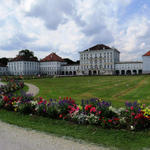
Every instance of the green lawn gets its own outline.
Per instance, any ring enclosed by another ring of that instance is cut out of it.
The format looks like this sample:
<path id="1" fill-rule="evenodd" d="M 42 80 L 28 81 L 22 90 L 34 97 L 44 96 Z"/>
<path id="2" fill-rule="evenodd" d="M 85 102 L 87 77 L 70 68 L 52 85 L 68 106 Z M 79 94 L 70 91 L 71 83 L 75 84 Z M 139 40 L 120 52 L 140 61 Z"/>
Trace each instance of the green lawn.
<path id="1" fill-rule="evenodd" d="M 39 87 L 40 91 L 38 95 L 47 99 L 53 98 L 58 99 L 59 96 L 64 97 L 69 96 L 67 97 L 71 97 L 74 99 L 79 103 L 81 99 L 87 99 L 95 97 L 105 99 L 103 100 L 111 101 L 113 106 L 120 107 L 118 106 L 123 106 L 125 101 L 130 101 L 141 100 L 145 103 L 150 104 L 150 76 L 148 75 L 142 76 L 104 76 L 82 77 L 70 77 L 54 78 L 46 79 L 29 80 L 26 82 L 32 83 Z"/>
<path id="2" fill-rule="evenodd" d="M 147 149 L 150 148 L 150 131 L 134 132 L 121 130 L 109 129 L 103 129 L 95 126 L 85 125 L 79 125 L 71 123 L 66 121 L 60 120 L 55 120 L 48 118 L 41 117 L 37 116 L 23 115 L 19 113 L 13 112 L 8 111 L 0 109 L 0 120 L 1 120 L 8 123 L 17 125 L 22 127 L 29 128 L 36 130 L 41 131 L 59 136 L 63 136 L 72 137 L 76 139 L 80 139 L 85 141 L 89 143 L 93 143 L 107 147 L 115 147 L 119 149 L 126 150 L 142 150 L 143 148 Z"/>
<path id="3" fill-rule="evenodd" d="M 43 79 L 28 80 L 27 82 L 34 84 L 40 88 L 40 93 L 37 95 L 43 97 L 47 99 L 51 98 L 55 98 L 67 96 L 73 98 L 79 103 L 81 99 L 88 99 L 92 97 L 98 97 L 107 100 L 111 101 L 114 106 L 123 106 L 124 101 L 132 101 L 140 99 L 144 101 L 145 103 L 150 104 L 150 76 L 98 76 L 96 77 L 71 77 Z M 107 129 L 103 129 L 99 127 L 87 125 L 79 125 L 69 122 L 62 120 L 55 120 L 48 118 L 41 117 L 37 116 L 23 115 L 19 113 L 7 111 L 0 108 L 0 120 L 8 123 L 17 125 L 22 127 L 29 128 L 41 131 L 59 136 L 63 136 L 72 137 L 76 139 L 81 139 L 91 143 L 96 143 L 96 144 L 108 147 L 113 147 L 124 150 L 139 150 L 146 149 L 150 148 L 150 132 L 149 130 L 138 132 L 129 131 L 125 130 Z"/>

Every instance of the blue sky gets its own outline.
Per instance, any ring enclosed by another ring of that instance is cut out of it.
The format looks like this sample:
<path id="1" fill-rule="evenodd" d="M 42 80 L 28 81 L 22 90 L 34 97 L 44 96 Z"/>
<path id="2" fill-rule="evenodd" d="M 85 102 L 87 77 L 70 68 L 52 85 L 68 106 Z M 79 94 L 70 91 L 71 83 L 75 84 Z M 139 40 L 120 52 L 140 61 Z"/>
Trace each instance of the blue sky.
<path id="1" fill-rule="evenodd" d="M 117 48 L 121 53 L 121 60 L 141 60 L 141 56 L 150 49 L 150 0 L 108 0 L 110 1 L 102 0 L 39 0 L 0 0 L 0 57 L 15 57 L 20 49 L 29 49 L 34 51 L 35 55 L 42 58 L 52 52 L 54 52 L 63 57 L 68 57 L 75 60 L 79 58 L 79 52 L 96 44 L 105 44 L 111 47 Z"/>

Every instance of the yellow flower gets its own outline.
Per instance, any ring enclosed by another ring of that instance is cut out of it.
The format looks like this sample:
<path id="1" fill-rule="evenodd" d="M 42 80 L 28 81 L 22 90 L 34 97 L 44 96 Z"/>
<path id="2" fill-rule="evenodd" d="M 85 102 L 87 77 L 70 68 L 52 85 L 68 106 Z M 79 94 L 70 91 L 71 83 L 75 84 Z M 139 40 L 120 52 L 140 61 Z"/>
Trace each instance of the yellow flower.
<path id="1" fill-rule="evenodd" d="M 99 98 L 99 101 L 102 102 L 102 100 L 103 99 Z"/>
<path id="2" fill-rule="evenodd" d="M 82 106 L 80 105 L 78 105 L 79 109 L 82 110 Z"/>
<path id="3" fill-rule="evenodd" d="M 15 108 L 14 111 L 17 111 L 17 108 Z"/>

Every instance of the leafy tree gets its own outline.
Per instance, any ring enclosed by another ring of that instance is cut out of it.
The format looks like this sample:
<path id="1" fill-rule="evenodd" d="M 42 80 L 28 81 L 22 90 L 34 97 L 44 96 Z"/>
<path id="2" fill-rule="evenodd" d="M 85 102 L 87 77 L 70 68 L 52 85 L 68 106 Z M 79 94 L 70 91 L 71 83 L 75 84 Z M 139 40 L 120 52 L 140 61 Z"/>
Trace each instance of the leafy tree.
<path id="1" fill-rule="evenodd" d="M 19 55 L 17 56 L 20 56 L 26 59 L 31 59 L 38 60 L 37 57 L 35 57 L 33 52 L 27 49 L 19 51 Z"/>
<path id="2" fill-rule="evenodd" d="M 9 61 L 8 58 L 2 57 L 4 58 L 0 58 L 0 64 L 7 65 L 8 61 Z"/>

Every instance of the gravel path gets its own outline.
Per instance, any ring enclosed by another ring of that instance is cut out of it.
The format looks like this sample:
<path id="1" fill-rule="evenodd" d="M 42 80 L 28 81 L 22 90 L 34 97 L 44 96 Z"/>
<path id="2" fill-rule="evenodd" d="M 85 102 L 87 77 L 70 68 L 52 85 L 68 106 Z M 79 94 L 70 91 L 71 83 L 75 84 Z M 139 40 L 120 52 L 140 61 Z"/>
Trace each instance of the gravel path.
<path id="1" fill-rule="evenodd" d="M 27 94 L 33 94 L 31 95 L 36 96 L 39 92 L 39 88 L 38 87 L 34 85 L 29 83 L 25 83 L 25 86 L 26 84 L 29 88 L 27 92 Z M 0 82 L 0 86 L 2 85 L 6 85 L 4 83 Z"/>
<path id="2" fill-rule="evenodd" d="M 25 86 L 26 84 L 29 88 L 29 91 L 28 89 L 27 94 L 33 94 L 31 95 L 36 96 L 39 92 L 39 88 L 38 87 L 34 85 L 29 83 L 25 83 Z"/>
<path id="3" fill-rule="evenodd" d="M 94 145 L 90 145 L 90 144 L 76 142 L 62 138 L 57 137 L 43 133 L 32 130 L 30 130 L 22 128 L 12 125 L 1 122 L 0 123 L 0 150 L 110 150 L 107 148 L 99 147 Z"/>

